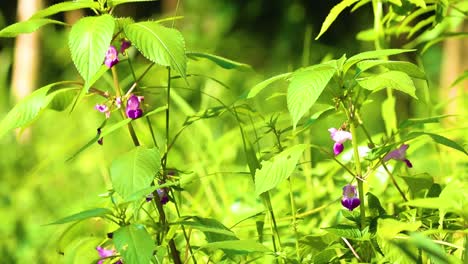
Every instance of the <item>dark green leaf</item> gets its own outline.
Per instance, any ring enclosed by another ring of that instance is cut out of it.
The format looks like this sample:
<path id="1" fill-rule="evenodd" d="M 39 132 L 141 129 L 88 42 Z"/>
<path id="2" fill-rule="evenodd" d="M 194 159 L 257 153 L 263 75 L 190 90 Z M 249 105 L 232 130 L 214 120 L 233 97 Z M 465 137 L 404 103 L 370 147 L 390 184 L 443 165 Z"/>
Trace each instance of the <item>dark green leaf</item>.
<path id="1" fill-rule="evenodd" d="M 155 148 L 149 149 L 140 146 L 120 156 L 112 162 L 110 169 L 111 178 L 113 186 L 116 192 L 120 194 L 124 199 L 136 192 L 150 186 L 161 165 L 160 162 L 160 156 L 159 151 Z"/>
<path id="2" fill-rule="evenodd" d="M 321 64 L 299 70 L 293 73 L 290 79 L 290 83 L 288 87 L 287 98 L 287 105 L 293 121 L 293 127 L 295 128 L 297 124 L 304 114 L 309 110 L 319 97 L 337 70 L 329 65 Z"/>
<path id="3" fill-rule="evenodd" d="M 35 31 L 39 28 L 45 25 L 50 24 L 55 24 L 66 25 L 66 24 L 60 21 L 50 19 L 36 18 L 35 19 L 31 19 L 24 21 L 19 22 L 11 25 L 2 29 L 0 32 L 0 37 L 4 37 L 8 38 L 15 37 L 21 34 L 30 33 L 34 32 Z"/>
<path id="4" fill-rule="evenodd" d="M 133 263 L 144 264 L 150 263 L 153 255 L 153 251 L 155 247 L 155 243 L 143 225 L 135 224 L 131 224 L 133 225 L 125 226 L 120 228 L 114 232 L 113 240 L 118 252 L 121 254 L 124 263 L 133 264 Z"/>
<path id="5" fill-rule="evenodd" d="M 185 54 L 189 57 L 188 58 L 196 60 L 200 58 L 205 58 L 215 63 L 219 66 L 225 69 L 235 69 L 241 71 L 245 71 L 252 70 L 251 66 L 247 64 L 241 63 L 231 60 L 215 55 L 206 53 L 192 52 L 188 52 Z"/>
<path id="6" fill-rule="evenodd" d="M 101 217 L 103 216 L 112 214 L 112 211 L 106 208 L 95 208 L 71 215 L 67 217 L 58 220 L 49 224 L 50 225 L 62 224 L 72 222 L 78 221 L 94 217 Z"/>
<path id="7" fill-rule="evenodd" d="M 216 249 L 227 250 L 232 251 L 239 255 L 252 253 L 257 252 L 271 252 L 271 250 L 254 240 L 230 240 L 228 241 L 224 241 L 209 243 L 202 246 L 200 247 L 205 248 Z"/>
<path id="8" fill-rule="evenodd" d="M 338 225 L 333 227 L 323 228 L 323 229 L 328 232 L 337 235 L 337 236 L 342 237 L 349 239 L 361 240 L 363 237 L 359 228 L 352 226 L 342 225 Z"/>
<path id="9" fill-rule="evenodd" d="M 408 176 L 400 176 L 406 183 L 411 191 L 413 195 L 413 197 L 423 197 L 423 193 L 419 193 L 425 190 L 429 190 L 433 183 L 433 177 L 426 173 L 422 173 L 424 174 L 419 174 Z"/>
<path id="10" fill-rule="evenodd" d="M 371 214 L 371 215 L 375 217 L 380 216 L 386 215 L 386 212 L 384 208 L 382 207 L 380 202 L 377 196 L 373 195 L 371 192 L 367 192 L 366 195 L 367 195 L 368 207 Z"/>
<path id="11" fill-rule="evenodd" d="M 176 224 L 182 224 L 185 226 L 189 226 L 195 229 L 199 230 L 203 232 L 206 238 L 207 242 L 211 243 L 214 242 L 230 240 L 238 240 L 237 236 L 231 230 L 226 227 L 221 223 L 215 219 L 209 218 L 205 218 L 194 216 L 188 218 L 192 221 L 181 221 Z"/>
<path id="12" fill-rule="evenodd" d="M 307 147 L 306 145 L 300 144 L 287 149 L 273 157 L 273 158 L 267 161 L 264 161 L 261 163 L 262 167 L 256 171 L 255 176 L 255 193 L 257 196 L 276 187 L 279 184 L 289 177 L 293 172 L 295 168 L 297 163 L 303 152 Z"/>

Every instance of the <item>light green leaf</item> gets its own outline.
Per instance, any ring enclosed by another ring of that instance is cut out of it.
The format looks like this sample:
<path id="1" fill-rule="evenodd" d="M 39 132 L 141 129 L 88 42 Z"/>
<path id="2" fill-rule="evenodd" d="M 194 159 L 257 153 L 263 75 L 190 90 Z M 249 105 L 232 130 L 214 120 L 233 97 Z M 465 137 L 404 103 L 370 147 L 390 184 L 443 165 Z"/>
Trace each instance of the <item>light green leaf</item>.
<path id="1" fill-rule="evenodd" d="M 79 1 L 66 1 L 68 2 L 63 2 L 50 6 L 35 13 L 31 18 L 41 18 L 53 15 L 62 12 L 76 10 L 86 8 L 98 9 L 99 8 L 99 4 L 100 3 L 91 1 L 87 2 L 83 1 L 77 2 Z"/>
<path id="2" fill-rule="evenodd" d="M 215 55 L 206 53 L 192 52 L 187 52 L 186 55 L 191 59 L 197 60 L 200 58 L 205 58 L 215 63 L 219 66 L 225 69 L 235 69 L 241 71 L 245 71 L 252 70 L 251 66 L 247 64 L 241 63 L 225 58 Z"/>
<path id="3" fill-rule="evenodd" d="M 294 170 L 299 159 L 303 152 L 307 147 L 306 145 L 300 144 L 287 149 L 273 157 L 273 158 L 267 161 L 264 161 L 261 163 L 262 167 L 256 171 L 255 176 L 255 194 L 259 195 L 274 188 L 279 184 L 290 176 Z"/>
<path id="4" fill-rule="evenodd" d="M 80 212 L 58 220 L 53 222 L 47 225 L 52 225 L 61 224 L 78 221 L 83 220 L 94 217 L 101 217 L 103 216 L 112 214 L 112 211 L 106 208 L 94 208 L 96 209 L 92 209 Z"/>
<path id="5" fill-rule="evenodd" d="M 106 65 L 103 64 L 99 69 L 96 74 L 93 75 L 91 79 L 86 81 L 83 87 L 74 101 L 70 112 L 72 112 L 77 104 L 81 101 L 88 92 L 91 86 L 103 76 L 109 69 Z"/>
<path id="6" fill-rule="evenodd" d="M 109 0 L 108 2 L 109 6 L 114 7 L 118 5 L 127 3 L 142 2 L 153 2 L 157 0 Z"/>
<path id="7" fill-rule="evenodd" d="M 254 240 L 231 240 L 227 241 L 220 241 L 206 244 L 200 247 L 205 248 L 225 250 L 227 250 L 232 251 L 239 255 L 252 253 L 257 252 L 271 252 L 271 250 Z"/>
<path id="8" fill-rule="evenodd" d="M 437 143 L 454 149 L 464 153 L 466 155 L 468 155 L 468 152 L 460 145 L 456 142 L 443 136 L 431 133 L 423 132 L 413 132 L 409 134 L 408 134 L 407 138 L 411 139 L 422 135 L 426 135 L 430 137 Z"/>
<path id="9" fill-rule="evenodd" d="M 119 193 L 124 199 L 136 192 L 142 189 L 149 187 L 160 167 L 160 153 L 156 148 L 148 149 L 144 147 L 140 146 L 120 156 L 112 162 L 110 169 L 111 178 L 113 187 L 117 193 Z"/>
<path id="10" fill-rule="evenodd" d="M 468 32 L 452 32 L 448 33 L 445 33 L 441 35 L 441 36 L 431 40 L 425 44 L 422 50 L 421 49 L 421 54 L 424 54 L 428 49 L 434 45 L 447 39 L 453 39 L 451 38 L 458 39 L 463 39 L 467 37 L 468 36 Z"/>
<path id="11" fill-rule="evenodd" d="M 423 127 L 424 124 L 429 123 L 439 123 L 441 119 L 449 117 L 454 115 L 441 115 L 432 117 L 424 118 L 418 118 L 408 119 L 403 121 L 399 124 L 399 128 L 402 129 L 402 128 L 415 127 Z"/>
<path id="12" fill-rule="evenodd" d="M 415 92 L 416 89 L 412 80 L 407 74 L 399 71 L 389 71 L 378 75 L 370 77 L 365 78 L 357 79 L 358 84 L 365 89 L 375 92 L 388 87 L 389 88 L 395 89 L 405 93 L 411 96 L 416 99 L 417 99 Z"/>
<path id="13" fill-rule="evenodd" d="M 378 66 L 382 66 L 390 70 L 405 72 L 407 74 L 412 77 L 421 79 L 425 79 L 425 73 L 416 65 L 412 63 L 404 61 L 398 61 L 378 60 L 365 60 L 360 62 L 356 65 L 359 69 L 359 70 L 363 72 L 374 67 Z"/>
<path id="14" fill-rule="evenodd" d="M 467 79 L 468 79 L 468 70 L 465 70 L 464 73 L 459 76 L 450 86 L 451 87 L 457 86 L 457 85 L 461 83 Z"/>
<path id="15" fill-rule="evenodd" d="M 207 242 L 211 243 L 214 242 L 230 240 L 238 240 L 237 236 L 232 231 L 217 220 L 216 219 L 199 217 L 197 216 L 193 216 L 189 218 L 192 221 L 185 221 L 177 222 L 177 224 L 182 224 L 185 226 L 189 226 L 195 229 L 199 230 L 203 232 L 206 238 Z"/>
<path id="16" fill-rule="evenodd" d="M 155 243 L 152 238 L 143 225 L 135 224 L 131 224 L 133 225 L 124 226 L 120 228 L 114 232 L 113 240 L 117 250 L 121 254 L 124 263 L 139 263 L 143 264 L 150 263 L 153 255 L 153 251 L 155 247 Z"/>
<path id="17" fill-rule="evenodd" d="M 430 25 L 434 23 L 436 18 L 433 16 L 431 16 L 431 17 L 424 19 L 420 21 L 414 26 L 411 29 L 407 37 L 407 38 L 411 38 L 414 34 L 418 32 L 424 27 Z"/>
<path id="18" fill-rule="evenodd" d="M 103 64 L 105 57 L 105 55 L 110 45 L 112 39 L 115 23 L 112 16 L 106 14 L 98 17 L 86 17 L 79 20 L 72 28 L 69 35 L 69 46 L 71 54 L 71 57 L 78 71 L 85 81 L 89 82 L 99 70 Z"/>
<path id="19" fill-rule="evenodd" d="M 384 239 L 389 240 L 387 239 L 392 239 L 399 233 L 405 231 L 416 231 L 422 225 L 421 221 L 409 222 L 403 222 L 390 218 L 379 218 L 377 221 L 377 236 Z"/>
<path id="20" fill-rule="evenodd" d="M 318 35 L 315 39 L 317 40 L 321 35 L 325 33 L 338 16 L 344 9 L 350 6 L 359 1 L 360 0 L 343 0 L 332 8 L 326 18 L 321 27 L 321 29 Z"/>
<path id="21" fill-rule="evenodd" d="M 362 240 L 363 237 L 359 228 L 353 226 L 343 225 L 332 226 L 334 227 L 323 228 L 323 229 L 330 233 L 337 235 L 337 236 L 355 240 Z"/>
<path id="22" fill-rule="evenodd" d="M 363 52 L 355 55 L 349 58 L 345 63 L 343 67 L 344 69 L 344 73 L 345 73 L 355 64 L 362 60 L 375 59 L 381 58 L 393 55 L 401 54 L 403 53 L 417 51 L 414 49 L 382 49 L 384 50 L 379 50 Z"/>
<path id="23" fill-rule="evenodd" d="M 38 18 L 36 19 L 31 19 L 24 21 L 19 22 L 11 25 L 2 29 L 0 32 L 0 37 L 11 38 L 11 37 L 15 37 L 21 34 L 30 33 L 34 32 L 35 31 L 39 28 L 45 25 L 50 24 L 54 24 L 65 25 L 67 24 L 60 21 L 49 19 Z"/>
<path id="24" fill-rule="evenodd" d="M 276 81 L 280 80 L 284 80 L 288 78 L 291 74 L 291 72 L 287 72 L 289 73 L 285 73 L 274 76 L 255 85 L 248 93 L 246 97 L 247 98 L 252 98 L 254 97 L 265 88 L 269 85 Z"/>
<path id="25" fill-rule="evenodd" d="M 287 97 L 287 103 L 288 109 L 292 118 L 294 128 L 305 113 L 309 110 L 319 97 L 337 70 L 329 65 L 320 64 L 318 65 L 299 70 L 292 74 L 288 88 Z"/>
<path id="26" fill-rule="evenodd" d="M 426 4 L 424 0 L 409 0 L 407 1 L 417 6 L 424 8 L 426 8 Z"/>
<path id="27" fill-rule="evenodd" d="M 185 80 L 186 78 L 186 74 L 187 58 L 185 52 L 185 42 L 181 33 L 175 29 L 165 27 L 156 22 L 142 22 L 131 24 L 124 26 L 124 30 L 126 35 L 132 43 L 145 57 L 151 61 L 164 66 L 169 66 L 176 70 Z"/>
<path id="28" fill-rule="evenodd" d="M 397 130 L 397 119 L 395 105 L 396 107 L 396 100 L 394 96 L 390 97 L 387 97 L 383 102 L 381 106 L 381 114 L 384 122 L 386 134 L 390 135 Z"/>
<path id="29" fill-rule="evenodd" d="M 442 263 L 447 264 L 460 262 L 452 256 L 447 254 L 441 246 L 437 244 L 427 237 L 421 233 L 412 233 L 407 243 L 427 253 L 430 257 L 433 263 Z"/>
<path id="30" fill-rule="evenodd" d="M 41 111 L 47 107 L 58 91 L 57 92 L 49 93 L 50 90 L 56 86 L 70 84 L 75 83 L 68 81 L 53 83 L 38 89 L 26 97 L 17 104 L 13 108 L 0 122 L 0 138 L 4 136 L 8 131 L 15 128 L 27 126 L 29 124 L 39 115 Z"/>

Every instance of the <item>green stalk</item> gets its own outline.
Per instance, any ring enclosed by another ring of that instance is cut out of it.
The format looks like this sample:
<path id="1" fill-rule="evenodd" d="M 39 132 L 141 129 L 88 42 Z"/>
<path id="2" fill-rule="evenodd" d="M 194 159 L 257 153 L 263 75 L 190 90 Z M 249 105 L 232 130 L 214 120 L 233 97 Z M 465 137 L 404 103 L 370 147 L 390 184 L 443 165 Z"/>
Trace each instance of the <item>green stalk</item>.
<path id="1" fill-rule="evenodd" d="M 350 124 L 350 131 L 352 135 L 352 142 L 354 153 L 354 158 L 356 174 L 356 178 L 358 186 L 358 193 L 361 204 L 360 205 L 360 212 L 361 228 L 362 230 L 365 226 L 365 207 L 364 192 L 362 176 L 362 172 L 360 160 L 359 156 L 358 145 L 356 129 L 352 119 L 349 120 Z"/>
<path id="2" fill-rule="evenodd" d="M 292 183 L 292 177 L 291 175 L 288 179 L 289 187 L 290 201 L 291 205 L 292 221 L 293 229 L 295 236 L 296 239 L 295 240 L 296 252 L 297 260 L 300 261 L 299 244 L 299 235 L 297 231 L 296 212 L 296 208 L 293 194 Z"/>

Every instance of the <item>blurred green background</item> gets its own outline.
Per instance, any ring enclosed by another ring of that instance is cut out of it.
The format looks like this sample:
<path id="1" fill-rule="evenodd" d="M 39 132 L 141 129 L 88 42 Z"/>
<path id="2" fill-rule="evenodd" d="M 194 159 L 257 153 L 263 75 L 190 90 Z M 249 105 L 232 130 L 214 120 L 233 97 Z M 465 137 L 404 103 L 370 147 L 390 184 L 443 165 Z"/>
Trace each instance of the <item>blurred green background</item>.
<path id="1" fill-rule="evenodd" d="M 69 163 L 65 161 L 96 134 L 96 130 L 104 116 L 92 108 L 101 99 L 88 96 L 72 113 L 47 110 L 26 132 L 15 131 L 0 139 L 0 258 L 2 263 L 60 263 L 77 257 L 64 255 L 69 249 L 88 243 L 91 253 L 97 244 L 105 239 L 105 234 L 111 230 L 103 221 L 93 219 L 73 226 L 47 226 L 46 224 L 64 216 L 90 208 L 109 205 L 108 200 L 97 195 L 107 192 L 110 184 L 108 167 L 114 158 L 132 147 L 128 132 L 123 129 L 105 138 L 103 146 L 94 145 Z M 364 7 L 351 14 L 346 10 L 319 41 L 314 40 L 327 13 L 338 1 L 269 1 L 265 0 L 233 1 L 184 0 L 179 3 L 177 14 L 185 17 L 174 22 L 185 38 L 187 50 L 211 53 L 252 65 L 254 71 L 248 72 L 226 71 L 204 60 L 189 63 L 188 72 L 209 75 L 227 84 L 230 90 L 204 78 L 190 78 L 192 91 L 185 90 L 182 83 L 175 81 L 172 132 L 180 129 L 186 117 L 210 107 L 220 106 L 218 102 L 197 91 L 217 97 L 226 104 L 232 103 L 257 83 L 271 76 L 346 54 L 350 56 L 361 51 L 373 49 L 373 43 L 355 39 L 358 32 L 372 27 L 373 16 L 370 7 Z M 196 122 L 183 132 L 169 158 L 169 165 L 185 172 L 198 180 L 184 186 L 182 213 L 216 218 L 229 227 L 248 216 L 264 210 L 260 200 L 252 196 L 253 187 L 242 151 L 241 139 L 233 117 L 225 114 L 217 118 Z M 417 81 L 419 101 L 412 101 L 400 94 L 397 95 L 399 121 L 409 117 L 422 117 L 447 113 L 448 88 L 440 83 L 444 54 L 442 45 L 435 45 L 423 55 L 414 55 L 404 58 L 420 64 L 428 74 L 429 85 Z M 314 153 L 313 168 L 304 169 L 304 174 L 297 177 L 294 190 L 299 208 L 305 213 L 340 198 L 340 187 L 350 178 L 323 154 Z M 52 82 L 78 79 L 77 72 L 70 59 L 67 41 L 68 28 L 57 26 L 47 26 L 40 30 L 40 48 L 38 77 L 35 86 L 40 87 Z M 467 179 L 467 165 L 465 156 L 454 151 L 436 146 L 424 139 L 413 144 L 410 150 L 411 160 L 415 166 L 413 174 L 429 173 L 440 183 Z M 12 80 L 12 70 L 15 39 L 0 39 L 0 119 L 14 106 Z M 454 99 L 456 116 L 439 125 L 428 127 L 426 131 L 434 131 L 466 145 L 466 82 Z M 261 134 L 266 122 L 277 112 L 286 111 L 286 104 L 283 97 L 264 100 L 275 92 L 284 92 L 285 83 L 278 83 L 249 103 L 256 111 L 255 123 Z M 137 20 L 152 19 L 173 15 L 177 1 L 164 0 L 159 2 L 122 5 L 114 13 L 119 16 L 133 16 Z M 334 222 L 341 205 L 337 202 L 317 213 L 306 217 L 300 228 L 301 233 L 312 233 L 319 228 Z M 380 109 L 385 93 L 375 95 L 374 101 L 363 109 L 364 118 L 372 134 L 377 136 L 384 132 Z M 327 128 L 341 126 L 343 116 L 333 115 L 313 124 L 311 137 L 314 144 L 332 146 Z M 289 207 L 287 190 L 279 188 L 273 201 L 283 230 L 290 229 L 288 219 Z M 17 1 L 3 1 L 0 5 L 0 29 L 16 21 Z M 141 86 L 154 87 L 165 85 L 165 70 L 159 67 L 141 82 Z M 164 93 L 156 88 L 149 88 L 143 91 L 147 99 L 145 103 L 154 108 L 165 104 Z M 376 176 L 373 193 L 383 195 L 391 201 L 397 192 Z M 144 145 L 152 145 L 145 121 L 137 120 L 136 127 Z M 157 137 L 163 143 L 164 120 L 162 115 L 154 117 Z M 253 222 L 233 229 L 246 237 L 253 235 L 255 230 Z M 131 85 L 128 69 L 119 65 L 117 69 L 127 88 Z M 131 50 L 137 70 L 141 72 L 146 61 Z M 287 127 L 291 121 L 284 113 L 279 119 L 280 126 Z M 99 85 L 104 90 L 111 89 L 108 75 Z M 406 40 L 396 39 L 390 46 L 397 47 Z M 270 138 L 261 142 L 265 148 L 272 145 Z M 48 6 L 59 1 L 44 1 L 43 5 Z M 62 237 L 63 231 L 69 228 L 73 230 Z M 56 19 L 68 19 L 62 15 L 56 15 Z M 117 121 L 119 117 L 113 116 L 111 121 Z"/>

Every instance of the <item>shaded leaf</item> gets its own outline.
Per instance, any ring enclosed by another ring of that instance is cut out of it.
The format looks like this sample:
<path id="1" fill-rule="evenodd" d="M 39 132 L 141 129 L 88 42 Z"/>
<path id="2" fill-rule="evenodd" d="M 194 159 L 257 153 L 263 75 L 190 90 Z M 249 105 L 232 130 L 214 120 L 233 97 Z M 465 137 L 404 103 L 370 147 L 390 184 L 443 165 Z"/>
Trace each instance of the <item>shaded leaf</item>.
<path id="1" fill-rule="evenodd" d="M 423 195 L 419 193 L 427 189 L 428 191 L 434 182 L 433 177 L 426 173 L 422 173 L 424 174 L 419 174 L 408 176 L 400 176 L 406 183 L 411 191 L 414 197 L 420 196 L 424 196 Z"/>
<path id="2" fill-rule="evenodd" d="M 304 114 L 309 110 L 319 97 L 337 70 L 329 65 L 322 64 L 299 70 L 293 73 L 290 79 L 290 83 L 288 87 L 287 98 L 287 105 L 293 121 L 293 127 L 295 128 L 297 124 Z"/>
<path id="3" fill-rule="evenodd" d="M 94 208 L 96 209 L 92 209 L 80 212 L 58 220 L 53 222 L 47 225 L 52 225 L 61 224 L 78 221 L 94 217 L 101 217 L 103 216 L 112 214 L 112 211 L 106 208 Z"/>
<path id="4" fill-rule="evenodd" d="M 110 169 L 111 178 L 113 187 L 117 193 L 119 193 L 124 199 L 136 192 L 142 189 L 149 187 L 160 167 L 160 154 L 157 148 L 148 149 L 141 146 L 135 148 L 129 152 L 121 155 L 112 162 Z"/>
<path id="5" fill-rule="evenodd" d="M 192 221 L 185 221 L 177 222 L 177 224 L 182 224 L 185 226 L 189 226 L 195 229 L 199 230 L 203 232 L 206 238 L 207 242 L 211 243 L 214 242 L 230 240 L 238 240 L 237 236 L 228 228 L 216 219 L 199 217 L 197 216 L 193 216 L 188 218 Z"/>
<path id="6" fill-rule="evenodd" d="M 231 240 L 227 241 L 220 241 L 206 244 L 200 247 L 205 248 L 227 250 L 234 252 L 239 255 L 252 253 L 257 252 L 271 252 L 271 250 L 254 240 Z"/>
<path id="7" fill-rule="evenodd" d="M 417 99 L 415 92 L 416 89 L 413 82 L 409 76 L 405 73 L 398 71 L 389 71 L 378 75 L 370 77 L 358 79 L 357 81 L 362 88 L 375 92 L 388 87 L 405 93 L 411 96 L 416 99 Z"/>
<path id="8" fill-rule="evenodd" d="M 294 170 L 298 161 L 301 156 L 303 152 L 307 147 L 306 145 L 300 144 L 287 149 L 273 157 L 273 158 L 267 161 L 264 161 L 260 164 L 262 165 L 261 169 L 257 169 L 255 176 L 255 194 L 259 195 L 274 188 L 279 184 L 290 176 Z"/>
<path id="9" fill-rule="evenodd" d="M 234 69 L 242 71 L 252 70 L 251 66 L 247 64 L 241 63 L 219 56 L 211 54 L 206 53 L 192 52 L 188 52 L 185 54 L 189 57 L 188 58 L 196 60 L 200 58 L 204 58 L 209 60 L 215 63 L 219 66 L 225 69 Z"/>
<path id="10" fill-rule="evenodd" d="M 15 37 L 21 34 L 30 33 L 34 32 L 35 31 L 39 28 L 45 25 L 50 24 L 54 24 L 65 25 L 67 24 L 60 21 L 50 19 L 38 18 L 34 18 L 36 19 L 31 19 L 24 21 L 19 22 L 11 25 L 2 29 L 0 32 L 0 37 Z"/>
<path id="11" fill-rule="evenodd" d="M 125 226 L 120 228 L 114 232 L 113 240 L 118 252 L 121 254 L 124 263 L 150 263 L 152 258 L 155 245 L 153 240 L 143 225 L 135 224 L 131 224 L 133 225 Z"/>
<path id="12" fill-rule="evenodd" d="M 114 31 L 115 23 L 112 16 L 106 14 L 95 17 L 86 17 L 79 20 L 72 28 L 69 35 L 69 46 L 71 54 L 71 57 L 78 71 L 85 81 L 89 82 L 99 70 L 103 64 L 105 57 L 105 55 L 110 45 Z"/>
<path id="13" fill-rule="evenodd" d="M 151 61 L 164 66 L 169 66 L 174 69 L 186 80 L 186 76 L 187 58 L 185 52 L 185 42 L 181 33 L 175 29 L 165 27 L 156 22 L 149 21 L 147 22 L 143 22 L 135 23 L 124 26 L 125 34 L 132 43 L 145 57 Z"/>

